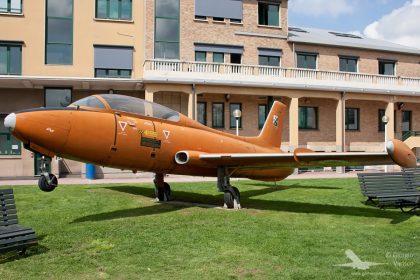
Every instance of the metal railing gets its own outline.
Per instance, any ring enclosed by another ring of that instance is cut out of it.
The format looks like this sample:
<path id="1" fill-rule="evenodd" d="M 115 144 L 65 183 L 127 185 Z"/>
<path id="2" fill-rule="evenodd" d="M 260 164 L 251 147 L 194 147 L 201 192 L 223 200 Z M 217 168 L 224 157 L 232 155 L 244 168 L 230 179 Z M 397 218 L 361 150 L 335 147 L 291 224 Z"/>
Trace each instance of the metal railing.
<path id="1" fill-rule="evenodd" d="M 255 65 L 233 64 L 221 63 L 199 62 L 165 60 L 151 59 L 144 62 L 144 71 L 150 71 L 173 72 L 202 73 L 207 73 L 227 75 L 250 76 L 272 77 L 280 79 L 293 79 L 314 80 L 342 82 L 348 82 L 368 84 L 393 85 L 416 87 L 420 87 L 420 78 L 412 77 L 391 76 L 360 73 L 330 71 L 306 69 L 294 68 L 287 68 Z"/>
<path id="2" fill-rule="evenodd" d="M 411 137 L 415 137 L 420 136 L 420 131 L 404 131 L 403 133 L 402 131 L 401 137 L 402 141 L 404 141 Z"/>

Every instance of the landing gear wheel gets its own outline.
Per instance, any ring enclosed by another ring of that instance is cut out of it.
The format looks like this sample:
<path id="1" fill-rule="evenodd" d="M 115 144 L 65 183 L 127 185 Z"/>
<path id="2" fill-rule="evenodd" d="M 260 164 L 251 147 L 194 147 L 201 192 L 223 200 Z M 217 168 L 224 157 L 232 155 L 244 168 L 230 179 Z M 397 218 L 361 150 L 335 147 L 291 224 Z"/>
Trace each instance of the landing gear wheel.
<path id="1" fill-rule="evenodd" d="M 234 196 L 231 192 L 227 190 L 227 191 L 224 192 L 224 207 L 229 209 L 233 209 L 234 207 Z"/>
<path id="2" fill-rule="evenodd" d="M 232 190 L 234 191 L 234 196 L 238 199 L 236 200 L 240 201 L 240 193 L 238 189 L 238 188 L 232 186 Z"/>
<path id="3" fill-rule="evenodd" d="M 49 178 L 49 181 L 45 175 L 41 175 L 38 181 L 38 185 L 41 190 L 45 192 L 49 192 L 53 191 L 56 187 L 58 183 L 58 181 L 57 177 L 53 174 L 48 174 Z"/>

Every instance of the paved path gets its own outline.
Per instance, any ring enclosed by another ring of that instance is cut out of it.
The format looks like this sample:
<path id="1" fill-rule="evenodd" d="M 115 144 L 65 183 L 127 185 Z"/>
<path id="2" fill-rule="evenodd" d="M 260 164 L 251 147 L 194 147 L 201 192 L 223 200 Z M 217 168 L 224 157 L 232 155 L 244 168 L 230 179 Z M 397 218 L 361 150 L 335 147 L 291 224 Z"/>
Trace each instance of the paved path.
<path id="1" fill-rule="evenodd" d="M 89 180 L 82 178 L 60 178 L 59 181 L 60 184 L 66 184 L 70 185 L 79 184 L 96 184 L 129 183 L 151 183 L 153 180 L 153 174 L 149 173 L 139 173 L 136 177 L 124 178 L 112 178 L 103 179 Z M 353 178 L 357 177 L 357 172 L 351 172 L 343 174 L 339 173 L 331 172 L 308 172 L 300 174 L 288 176 L 287 180 L 300 179 L 310 179 L 333 178 Z M 216 182 L 216 178 L 206 177 L 180 176 L 181 175 L 169 175 L 165 177 L 165 181 L 170 182 L 189 182 L 212 181 Z M 30 178 L 32 179 L 20 180 L 4 180 L 0 179 L 0 186 L 17 185 L 37 185 L 37 178 Z M 237 179 L 232 179 L 233 181 Z"/>

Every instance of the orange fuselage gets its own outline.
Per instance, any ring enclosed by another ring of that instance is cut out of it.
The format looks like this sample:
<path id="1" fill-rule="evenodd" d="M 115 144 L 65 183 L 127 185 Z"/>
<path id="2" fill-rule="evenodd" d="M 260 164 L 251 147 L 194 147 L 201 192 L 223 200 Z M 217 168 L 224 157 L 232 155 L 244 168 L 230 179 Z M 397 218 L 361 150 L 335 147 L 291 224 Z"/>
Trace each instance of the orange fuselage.
<path id="1" fill-rule="evenodd" d="M 217 176 L 217 169 L 213 166 L 188 166 L 177 164 L 175 160 L 176 153 L 183 150 L 211 153 L 280 153 L 280 148 L 262 146 L 252 137 L 239 137 L 212 129 L 198 123 L 182 115 L 177 122 L 122 112 L 116 112 L 108 107 L 104 109 L 92 109 L 80 107 L 71 107 L 60 109 L 49 109 L 43 108 L 19 112 L 16 116 L 16 128 L 13 134 L 24 142 L 27 148 L 48 156 L 57 156 L 126 170 L 143 171 L 167 174 L 177 174 L 203 176 Z M 239 169 L 231 171 L 233 177 L 240 177 L 264 180 L 280 180 L 287 177 L 293 172 L 293 168 L 274 168 L 261 170 L 253 169 Z"/>

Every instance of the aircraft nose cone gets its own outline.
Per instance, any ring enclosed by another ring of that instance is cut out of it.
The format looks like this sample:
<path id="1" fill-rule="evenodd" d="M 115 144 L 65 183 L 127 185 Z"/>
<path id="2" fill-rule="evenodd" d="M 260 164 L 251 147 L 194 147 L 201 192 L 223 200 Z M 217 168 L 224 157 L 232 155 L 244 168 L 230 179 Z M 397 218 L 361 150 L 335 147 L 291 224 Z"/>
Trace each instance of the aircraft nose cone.
<path id="1" fill-rule="evenodd" d="M 12 114 L 7 115 L 4 121 L 4 126 L 10 130 L 11 131 L 13 131 L 15 129 L 16 123 L 16 114 L 14 113 L 10 113 Z"/>

